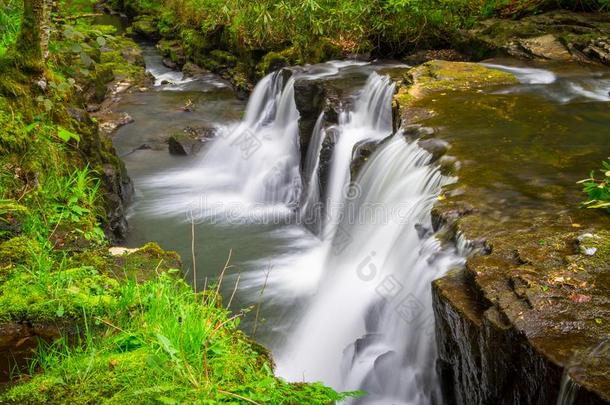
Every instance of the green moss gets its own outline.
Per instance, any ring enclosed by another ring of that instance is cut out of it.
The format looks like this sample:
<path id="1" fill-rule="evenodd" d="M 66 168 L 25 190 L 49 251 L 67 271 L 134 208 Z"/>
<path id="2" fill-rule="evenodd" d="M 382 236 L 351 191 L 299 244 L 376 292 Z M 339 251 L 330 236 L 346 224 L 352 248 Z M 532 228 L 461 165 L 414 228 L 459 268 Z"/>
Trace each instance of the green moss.
<path id="1" fill-rule="evenodd" d="M 216 49 L 210 52 L 210 57 L 219 64 L 224 65 L 230 67 L 235 67 L 237 64 L 237 57 L 229 52 Z"/>
<path id="2" fill-rule="evenodd" d="M 155 277 L 159 274 L 173 270 L 182 268 L 180 256 L 175 252 L 162 250 L 158 244 L 152 242 L 145 245 L 134 252 L 114 257 L 110 266 L 110 270 L 117 278 L 133 279 L 142 282 Z"/>
<path id="3" fill-rule="evenodd" d="M 600 231 L 586 236 L 581 236 L 579 246 L 581 251 L 577 259 L 578 264 L 591 269 L 596 272 L 605 272 L 610 271 L 610 231 Z M 585 254 L 586 250 L 590 254 Z"/>
<path id="4" fill-rule="evenodd" d="M 118 285 L 117 281 L 101 274 L 91 267 L 82 267 L 54 272 L 46 272 L 32 267 L 32 271 L 13 272 L 9 279 L 0 286 L 0 322 L 18 321 L 41 322 L 64 318 L 74 318 L 79 319 L 85 314 L 102 314 L 108 311 L 115 302 Z"/>
<path id="5" fill-rule="evenodd" d="M 156 19 L 152 16 L 148 15 L 143 15 L 136 18 L 132 23 L 131 27 L 134 33 L 152 39 L 156 39 L 159 35 L 157 23 Z"/>
<path id="6" fill-rule="evenodd" d="M 260 77 L 262 77 L 273 71 L 280 69 L 286 66 L 290 63 L 286 56 L 276 52 L 268 52 L 262 59 L 258 64 L 256 68 L 257 74 Z"/>
<path id="7" fill-rule="evenodd" d="M 37 241 L 36 241 L 24 236 L 18 236 L 4 242 L 0 243 L 0 275 L 2 275 L 3 269 L 11 268 L 17 265 L 31 265 L 31 257 L 41 253 L 41 249 Z"/>

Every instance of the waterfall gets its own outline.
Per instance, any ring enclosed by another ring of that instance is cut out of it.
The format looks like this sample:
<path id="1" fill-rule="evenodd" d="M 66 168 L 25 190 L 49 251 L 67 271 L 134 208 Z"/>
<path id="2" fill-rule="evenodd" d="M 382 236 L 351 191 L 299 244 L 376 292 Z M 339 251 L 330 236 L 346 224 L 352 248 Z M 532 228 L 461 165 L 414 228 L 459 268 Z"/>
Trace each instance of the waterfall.
<path id="1" fill-rule="evenodd" d="M 290 216 L 298 204 L 302 187 L 299 167 L 298 126 L 299 115 L 294 99 L 294 79 L 286 79 L 282 71 L 266 76 L 256 87 L 248 104 L 244 120 L 232 125 L 216 128 L 217 136 L 207 144 L 201 156 L 197 157 L 198 163 L 186 169 L 177 170 L 147 180 L 151 187 L 167 190 L 167 197 L 156 200 L 154 206 L 148 209 L 157 214 L 181 213 L 196 208 L 198 217 L 214 217 L 215 221 L 229 221 L 241 214 L 251 219 L 259 215 Z M 223 218 L 222 210 L 230 210 L 231 218 Z"/>
<path id="2" fill-rule="evenodd" d="M 408 143 L 400 132 L 389 139 L 392 131 L 391 100 L 395 89 L 389 78 L 372 73 L 360 94 L 354 109 L 339 121 L 339 137 L 333 152 L 327 203 L 330 212 L 322 246 L 316 252 L 322 270 L 316 293 L 283 350 L 275 351 L 280 375 L 292 381 L 322 381 L 340 390 L 366 389 L 368 395 L 354 403 L 403 403 L 422 404 L 431 403 L 439 396 L 434 368 L 435 348 L 433 333 L 434 322 L 431 301 L 431 281 L 440 276 L 452 266 L 460 265 L 463 259 L 441 247 L 440 243 L 431 233 L 430 210 L 443 185 L 453 180 L 441 175 L 436 167 L 428 165 L 430 154 L 413 143 Z M 361 170 L 359 176 L 351 183 L 349 170 L 354 146 L 363 141 L 376 141 L 382 143 Z"/>
<path id="3" fill-rule="evenodd" d="M 395 89 L 395 85 L 388 76 L 381 76 L 376 73 L 372 73 L 366 83 L 358 98 L 353 112 L 343 114 L 339 121 L 338 140 L 334 147 L 326 202 L 328 215 L 324 227 L 324 235 L 333 235 L 337 224 L 346 195 L 353 191 L 349 189 L 350 166 L 355 145 L 364 141 L 378 141 L 390 135 L 392 131 L 392 118 L 391 103 Z"/>
<path id="4" fill-rule="evenodd" d="M 575 402 L 576 396 L 578 393 L 579 387 L 577 383 L 570 377 L 566 370 L 563 374 L 560 387 L 560 390 L 557 401 L 557 405 L 573 405 Z"/>

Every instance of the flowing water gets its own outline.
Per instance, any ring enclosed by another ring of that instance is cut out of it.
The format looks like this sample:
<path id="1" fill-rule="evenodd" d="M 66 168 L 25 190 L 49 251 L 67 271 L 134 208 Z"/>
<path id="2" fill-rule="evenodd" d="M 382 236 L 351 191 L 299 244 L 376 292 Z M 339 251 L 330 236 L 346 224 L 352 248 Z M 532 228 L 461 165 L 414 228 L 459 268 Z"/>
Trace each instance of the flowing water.
<path id="1" fill-rule="evenodd" d="M 197 274 L 186 274 L 200 287 L 220 272 L 231 250 L 234 266 L 222 285 L 228 294 L 239 280 L 236 308 L 259 303 L 263 288 L 261 316 L 256 322 L 250 317 L 241 325 L 273 350 L 280 376 L 292 381 L 322 381 L 340 390 L 364 389 L 369 395 L 352 402 L 371 404 L 428 404 L 441 402 L 435 371 L 434 321 L 430 294 L 431 282 L 452 268 L 463 265 L 465 251 L 441 244 L 432 231 L 430 210 L 443 188 L 457 179 L 441 175 L 430 154 L 404 138 L 401 132 L 393 133 L 391 103 L 395 85 L 384 72 L 397 66 L 356 62 L 333 62 L 271 74 L 259 82 L 246 107 L 234 98 L 228 85 L 212 75 L 190 80 L 163 67 L 156 53 L 149 47 L 145 54 L 148 68 L 157 78 L 154 90 L 127 96 L 120 107 L 134 117 L 137 123 L 121 128 L 114 141 L 134 180 L 137 193 L 130 219 L 132 230 L 128 243 L 136 246 L 147 240 L 157 240 L 166 248 L 179 250 L 190 268 L 191 225 L 195 225 Z M 556 108 L 578 109 L 578 103 L 601 103 L 608 86 L 608 73 L 588 72 L 576 76 L 535 68 L 502 65 L 497 67 L 515 73 L 522 83 L 481 97 L 535 98 L 541 114 L 553 119 Z M 327 80 L 342 91 L 338 123 L 327 124 L 322 116 L 318 119 L 301 168 L 298 138 L 298 118 L 294 94 L 296 80 Z M 216 134 L 195 157 L 170 157 L 163 142 L 172 133 L 182 131 L 186 126 L 207 128 Z M 353 148 L 368 141 L 380 144 L 353 180 L 350 174 Z M 328 136 L 334 138 L 327 188 L 320 191 L 320 153 Z M 320 203 L 325 208 L 316 233 L 302 223 Z M 539 182 L 551 179 L 543 160 L 533 167 L 515 169 L 514 176 L 536 170 Z M 577 160 L 599 156 L 589 148 L 602 139 L 601 135 L 584 142 Z M 585 118 L 580 122 L 592 132 L 608 127 L 608 119 Z M 501 138 L 515 132 L 515 126 L 491 129 Z M 194 111 L 185 113 L 179 107 L 190 101 Z M 461 128 L 457 122 L 447 122 L 451 129 Z M 530 139 L 513 147 L 526 146 Z M 138 148 L 145 142 L 150 148 Z"/>

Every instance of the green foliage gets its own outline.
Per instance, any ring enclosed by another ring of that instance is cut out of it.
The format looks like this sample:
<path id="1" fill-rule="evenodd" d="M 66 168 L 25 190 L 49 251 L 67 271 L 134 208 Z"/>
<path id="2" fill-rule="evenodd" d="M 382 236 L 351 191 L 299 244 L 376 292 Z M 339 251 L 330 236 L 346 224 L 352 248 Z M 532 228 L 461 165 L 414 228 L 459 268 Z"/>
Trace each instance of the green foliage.
<path id="1" fill-rule="evenodd" d="M 487 17 L 497 16 L 507 18 L 517 18 L 529 15 L 535 14 L 554 9 L 565 9 L 577 11 L 591 11 L 595 12 L 608 10 L 610 0 L 485 0 L 481 8 L 482 16 Z"/>
<path id="2" fill-rule="evenodd" d="M 271 364 L 265 353 L 256 350 L 238 329 L 239 319 L 218 304 L 214 293 L 194 295 L 189 285 L 166 274 L 142 284 L 131 281 L 123 283 L 110 301 L 112 310 L 104 315 L 88 312 L 85 317 L 88 321 L 85 338 L 78 345 L 70 345 L 66 338 L 40 348 L 36 360 L 31 366 L 31 373 L 39 369 L 43 374 L 34 374 L 32 380 L 11 389 L 1 399 L 17 402 L 62 403 L 186 403 L 211 404 L 220 402 L 290 404 L 296 403 L 328 404 L 346 397 L 318 384 L 289 384 L 274 377 Z M 90 331 L 96 327 L 105 327 L 105 331 L 95 334 Z"/>
<path id="3" fill-rule="evenodd" d="M 609 160 L 602 162 L 602 169 L 599 170 L 602 174 L 601 179 L 597 179 L 594 172 L 591 172 L 590 178 L 578 182 L 583 185 L 583 190 L 588 196 L 588 200 L 582 203 L 584 207 L 594 209 L 602 208 L 610 212 L 610 157 Z"/>
<path id="4" fill-rule="evenodd" d="M 0 58 L 4 55 L 9 47 L 15 42 L 19 29 L 21 17 L 21 12 L 22 2 L 18 0 L 0 0 Z"/>

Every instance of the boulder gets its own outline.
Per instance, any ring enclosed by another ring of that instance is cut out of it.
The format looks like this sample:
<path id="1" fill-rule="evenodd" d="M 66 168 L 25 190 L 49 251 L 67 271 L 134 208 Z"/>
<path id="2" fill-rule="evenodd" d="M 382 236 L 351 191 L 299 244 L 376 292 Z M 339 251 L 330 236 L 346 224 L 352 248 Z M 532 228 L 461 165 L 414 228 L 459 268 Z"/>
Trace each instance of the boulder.
<path id="1" fill-rule="evenodd" d="M 192 155 L 198 153 L 202 145 L 201 141 L 186 134 L 179 134 L 181 133 L 172 135 L 168 139 L 169 153 L 173 155 L 183 156 Z"/>
<path id="2" fill-rule="evenodd" d="M 131 28 L 132 32 L 135 34 L 151 40 L 155 40 L 159 38 L 159 33 L 157 25 L 157 22 L 153 16 L 143 15 L 136 18 L 133 22 Z"/>
<path id="3" fill-rule="evenodd" d="M 182 68 L 182 71 L 184 75 L 189 77 L 200 76 L 211 73 L 209 71 L 191 62 L 186 62 Z"/>
<path id="4" fill-rule="evenodd" d="M 572 55 L 564 45 L 552 34 L 548 34 L 542 36 L 520 40 L 519 43 L 524 50 L 531 55 L 536 58 L 546 59 L 558 61 L 569 61 L 573 59 Z"/>
<path id="5" fill-rule="evenodd" d="M 559 10 L 531 16 L 516 20 L 510 19 L 491 19 L 479 22 L 471 29 L 462 32 L 461 37 L 458 41 L 458 48 L 472 58 L 481 59 L 497 56 L 509 56 L 528 59 L 539 59 L 561 61 L 591 62 L 609 64 L 608 51 L 602 44 L 607 43 L 610 30 L 610 15 L 606 13 L 578 13 L 565 10 Z"/>

